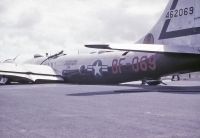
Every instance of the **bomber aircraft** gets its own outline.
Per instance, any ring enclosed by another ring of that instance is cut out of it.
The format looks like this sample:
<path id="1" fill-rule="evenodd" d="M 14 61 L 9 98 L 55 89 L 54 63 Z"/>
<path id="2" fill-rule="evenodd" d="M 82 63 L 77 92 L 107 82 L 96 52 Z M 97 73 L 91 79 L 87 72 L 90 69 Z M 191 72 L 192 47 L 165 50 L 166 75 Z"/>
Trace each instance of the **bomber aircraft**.
<path id="1" fill-rule="evenodd" d="M 150 32 L 134 44 L 89 44 L 84 46 L 90 48 L 101 49 L 101 52 L 79 55 L 65 55 L 62 51 L 54 55 L 46 57 L 39 55 L 35 55 L 33 59 L 29 60 L 22 64 L 18 64 L 14 62 L 0 62 L 0 69 L 1 83 L 8 84 L 11 82 L 32 83 L 45 82 L 60 82 L 80 84 L 116 84 L 133 81 L 144 80 L 149 81 L 149 84 L 157 84 L 161 83 L 160 78 L 171 74 L 179 74 L 200 71 L 200 0 L 170 0 L 165 10 L 160 19 Z"/>

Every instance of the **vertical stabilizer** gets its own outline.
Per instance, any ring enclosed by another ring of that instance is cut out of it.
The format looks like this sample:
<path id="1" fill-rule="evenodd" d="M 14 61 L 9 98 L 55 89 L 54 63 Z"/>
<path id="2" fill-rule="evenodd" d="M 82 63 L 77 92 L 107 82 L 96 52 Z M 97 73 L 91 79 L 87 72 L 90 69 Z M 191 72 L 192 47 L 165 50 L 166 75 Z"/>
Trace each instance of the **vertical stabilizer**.
<path id="1" fill-rule="evenodd" d="M 160 19 L 150 32 L 143 37 L 143 38 L 138 41 L 138 43 L 153 44 L 177 45 L 186 45 L 196 47 L 194 46 L 199 47 L 200 43 L 200 0 L 170 0 L 165 10 Z"/>

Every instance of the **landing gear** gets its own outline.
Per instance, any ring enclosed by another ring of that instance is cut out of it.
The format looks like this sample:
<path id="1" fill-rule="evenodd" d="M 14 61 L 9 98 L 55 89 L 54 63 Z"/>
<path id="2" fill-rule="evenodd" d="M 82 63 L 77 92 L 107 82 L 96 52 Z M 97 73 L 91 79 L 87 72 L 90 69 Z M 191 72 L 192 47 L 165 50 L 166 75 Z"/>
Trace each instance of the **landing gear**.
<path id="1" fill-rule="evenodd" d="M 173 75 L 171 79 L 171 81 L 179 81 L 180 80 L 180 76 L 178 75 Z"/>
<path id="2" fill-rule="evenodd" d="M 140 85 L 146 85 L 146 84 L 150 86 L 155 86 L 161 84 L 168 85 L 160 80 L 142 80 L 142 84 Z"/>

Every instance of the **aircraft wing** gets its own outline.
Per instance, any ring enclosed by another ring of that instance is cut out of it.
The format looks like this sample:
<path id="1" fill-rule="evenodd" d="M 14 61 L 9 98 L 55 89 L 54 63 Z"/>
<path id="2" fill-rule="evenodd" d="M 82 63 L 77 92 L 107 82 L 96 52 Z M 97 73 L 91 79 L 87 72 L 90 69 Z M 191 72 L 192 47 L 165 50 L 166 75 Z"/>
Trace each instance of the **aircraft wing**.
<path id="1" fill-rule="evenodd" d="M 84 46 L 89 48 L 104 49 L 114 50 L 127 51 L 143 52 L 154 53 L 168 53 L 185 54 L 200 54 L 200 47 L 195 47 L 183 46 L 167 45 L 149 44 L 118 44 L 104 45 L 100 45 L 96 44 L 98 45 L 86 45 Z"/>
<path id="2" fill-rule="evenodd" d="M 57 75 L 55 71 L 50 67 L 45 65 L 37 65 L 25 64 L 7 63 L 0 63 L 0 76 L 3 76 L 10 79 L 10 80 L 20 82 L 20 81 L 24 82 L 28 82 L 45 81 L 63 81 L 63 78 L 59 75 Z"/>

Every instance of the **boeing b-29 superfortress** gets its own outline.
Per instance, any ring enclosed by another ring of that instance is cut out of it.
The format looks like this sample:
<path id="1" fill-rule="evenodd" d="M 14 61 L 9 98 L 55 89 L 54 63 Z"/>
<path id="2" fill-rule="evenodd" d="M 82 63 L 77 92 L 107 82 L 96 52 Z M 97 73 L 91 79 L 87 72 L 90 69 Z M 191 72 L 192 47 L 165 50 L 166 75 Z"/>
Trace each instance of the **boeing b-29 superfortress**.
<path id="1" fill-rule="evenodd" d="M 143 80 L 155 80 L 156 84 L 158 84 L 162 81 L 159 81 L 160 77 L 172 74 L 193 72 L 196 71 L 200 71 L 200 0 L 170 0 L 163 14 L 158 22 L 149 33 L 135 44 L 96 44 L 84 45 L 89 48 L 93 48 L 102 49 L 103 51 L 99 53 L 83 55 L 76 55 L 72 56 L 63 54 L 63 52 L 47 57 L 35 56 L 35 58 L 24 63 L 25 64 L 9 63 L 0 63 L 0 72 L 1 80 L 6 84 L 13 82 L 31 83 L 55 81 L 61 82 L 81 84 L 115 84 L 132 81 Z"/>

